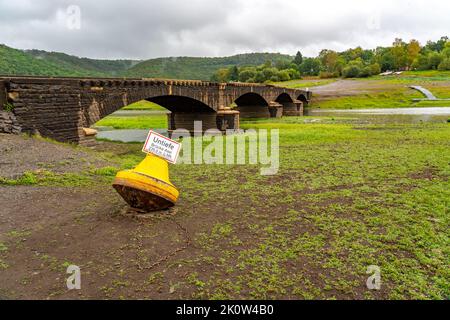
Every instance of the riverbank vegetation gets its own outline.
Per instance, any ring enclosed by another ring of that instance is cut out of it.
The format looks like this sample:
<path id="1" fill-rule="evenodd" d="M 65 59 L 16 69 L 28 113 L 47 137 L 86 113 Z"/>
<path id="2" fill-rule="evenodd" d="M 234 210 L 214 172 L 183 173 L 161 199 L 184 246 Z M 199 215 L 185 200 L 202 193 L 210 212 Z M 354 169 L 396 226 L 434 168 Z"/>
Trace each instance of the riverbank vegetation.
<path id="1" fill-rule="evenodd" d="M 328 86 L 313 88 L 313 100 L 310 106 L 313 108 L 334 109 L 354 109 L 389 108 L 435 107 L 450 107 L 450 101 L 435 101 L 431 100 L 417 101 L 425 98 L 420 92 L 412 89 L 408 86 L 419 85 L 429 90 L 439 99 L 450 99 L 450 72 L 446 72 L 434 70 L 432 71 L 407 71 L 399 75 L 383 76 L 377 76 L 365 79 L 341 79 Z M 283 82 L 276 85 L 283 86 Z"/>
<path id="2" fill-rule="evenodd" d="M 133 115 L 121 116 L 111 115 L 104 118 L 95 124 L 96 127 L 108 127 L 116 129 L 159 129 L 168 127 L 167 114 L 154 114 L 150 115 L 146 115 Z"/>
<path id="3" fill-rule="evenodd" d="M 401 39 L 396 39 L 391 47 L 378 47 L 374 49 L 364 49 L 359 47 L 341 52 L 325 49 L 321 51 L 317 57 L 303 57 L 300 51 L 291 61 L 282 60 L 278 61 L 269 61 L 262 65 L 258 66 L 239 67 L 235 66 L 218 70 L 212 77 L 212 81 L 227 82 L 232 81 L 265 83 L 294 80 L 304 76 L 318 76 L 322 78 L 365 78 L 378 75 L 382 72 L 389 71 L 424 70 L 435 70 L 446 71 L 450 70 L 450 42 L 448 37 L 443 37 L 436 42 L 430 41 L 423 46 L 416 40 L 405 42 Z"/>
<path id="4" fill-rule="evenodd" d="M 154 103 L 150 102 L 146 100 L 143 100 L 129 105 L 121 109 L 124 110 L 137 110 L 156 111 L 166 111 L 168 110 Z"/>

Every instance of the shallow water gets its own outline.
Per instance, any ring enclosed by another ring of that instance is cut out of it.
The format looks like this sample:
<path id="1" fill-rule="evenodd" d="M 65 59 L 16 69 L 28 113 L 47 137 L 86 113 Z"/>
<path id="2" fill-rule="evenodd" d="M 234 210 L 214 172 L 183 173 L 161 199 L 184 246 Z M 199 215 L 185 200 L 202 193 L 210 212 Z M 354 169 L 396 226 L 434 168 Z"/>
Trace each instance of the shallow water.
<path id="1" fill-rule="evenodd" d="M 447 122 L 450 116 L 450 107 L 432 107 L 428 108 L 409 108 L 375 109 L 354 109 L 332 110 L 312 109 L 306 110 L 306 115 L 311 116 L 348 117 L 357 122 L 364 123 L 374 123 L 378 124 L 387 123 L 409 123 L 432 122 Z M 123 142 L 145 142 L 149 131 L 145 129 L 116 129 L 105 127 L 98 127 L 97 138 Z M 121 110 L 113 114 L 116 116 L 121 116 L 152 115 L 165 113 L 160 111 Z M 168 134 L 167 129 L 153 129 L 164 135 Z"/>
<path id="2" fill-rule="evenodd" d="M 450 107 L 428 107 L 426 108 L 391 108 L 369 109 L 344 109 L 340 110 L 338 109 L 334 110 L 314 109 L 308 110 L 310 114 L 324 113 L 328 113 L 339 114 L 343 113 L 366 114 L 394 115 L 445 115 L 450 116 Z"/>
<path id="3" fill-rule="evenodd" d="M 369 109 L 345 109 L 339 110 L 311 109 L 306 111 L 306 115 L 312 116 L 351 117 L 366 123 L 368 122 L 377 123 L 408 123 L 431 122 L 447 122 L 450 116 L 450 107 L 432 107 L 428 108 L 403 108 Z"/>

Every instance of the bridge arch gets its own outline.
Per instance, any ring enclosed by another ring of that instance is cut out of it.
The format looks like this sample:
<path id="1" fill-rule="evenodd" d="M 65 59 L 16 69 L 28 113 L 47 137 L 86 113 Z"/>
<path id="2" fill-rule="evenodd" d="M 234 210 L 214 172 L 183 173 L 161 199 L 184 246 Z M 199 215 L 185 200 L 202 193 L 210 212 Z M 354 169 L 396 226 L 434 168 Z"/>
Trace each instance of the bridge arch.
<path id="1" fill-rule="evenodd" d="M 302 111 L 301 110 L 301 104 L 296 101 L 294 101 L 290 95 L 286 93 L 281 93 L 277 98 L 275 101 L 283 106 L 283 113 L 282 111 L 283 116 L 297 116 L 301 115 Z"/>
<path id="2" fill-rule="evenodd" d="M 305 94 L 301 93 L 303 94 L 300 94 L 297 98 L 297 100 L 299 100 L 303 102 L 303 106 L 308 106 L 308 100 Z"/>
<path id="3" fill-rule="evenodd" d="M 198 100 L 185 96 L 167 95 L 148 98 L 146 100 L 157 104 L 169 110 L 171 114 L 168 114 L 168 130 L 185 129 L 191 132 L 194 132 L 196 128 L 194 126 L 195 121 L 201 121 L 202 125 L 201 131 L 204 131 L 217 128 L 217 113 L 213 108 Z"/>
<path id="4" fill-rule="evenodd" d="M 9 103 L 14 107 L 13 112 L 17 129 L 27 133 L 39 133 L 43 136 L 50 137 L 59 141 L 68 141 L 81 144 L 91 138 L 92 131 L 86 129 L 108 115 L 135 102 L 146 100 L 153 101 L 183 116 L 189 110 L 199 110 L 202 119 L 205 114 L 212 119 L 205 122 L 213 123 L 214 113 L 217 119 L 216 126 L 222 130 L 239 127 L 239 111 L 227 108 L 235 102 L 243 112 L 242 116 L 269 117 L 269 110 L 277 109 L 277 115 L 282 106 L 277 100 L 287 102 L 286 92 L 294 102 L 303 101 L 306 105 L 311 98 L 311 92 L 298 89 L 291 89 L 268 85 L 236 83 L 217 83 L 188 80 L 176 80 L 141 78 L 63 78 L 4 76 L 0 78 L 0 104 Z M 165 96 L 175 96 L 184 98 L 169 98 Z M 251 115 L 252 106 L 255 112 Z M 0 131 L 2 122 L 0 118 Z"/>
<path id="5" fill-rule="evenodd" d="M 282 104 L 285 103 L 290 103 L 294 102 L 290 95 L 286 93 L 282 93 L 277 97 L 278 98 L 274 101 Z"/>
<path id="6" fill-rule="evenodd" d="M 237 109 L 240 113 L 240 118 L 269 118 L 270 116 L 269 107 L 269 103 L 260 95 L 253 92 L 249 92 L 242 95 L 235 100 L 235 104 L 237 105 Z"/>
<path id="7" fill-rule="evenodd" d="M 123 95 L 111 94 L 104 99 L 92 98 L 87 106 L 82 110 L 81 119 L 82 127 L 90 127 L 100 120 L 124 107 L 139 101 L 145 100 L 153 102 L 170 111 L 168 115 L 168 130 L 174 130 L 177 128 L 183 128 L 193 132 L 194 128 L 194 121 L 202 121 L 204 130 L 212 128 L 216 128 L 216 112 L 214 109 L 203 102 L 187 96 L 167 95 L 146 96 L 144 92 L 137 92 L 133 94 L 121 94 Z"/>

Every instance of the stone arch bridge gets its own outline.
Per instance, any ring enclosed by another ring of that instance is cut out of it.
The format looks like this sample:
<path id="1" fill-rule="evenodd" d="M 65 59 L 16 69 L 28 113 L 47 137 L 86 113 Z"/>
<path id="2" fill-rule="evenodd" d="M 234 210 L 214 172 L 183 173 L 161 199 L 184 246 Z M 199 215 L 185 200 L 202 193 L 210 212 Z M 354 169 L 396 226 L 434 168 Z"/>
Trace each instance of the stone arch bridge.
<path id="1" fill-rule="evenodd" d="M 214 128 L 222 130 L 239 128 L 239 118 L 278 117 L 285 115 L 303 115 L 303 107 L 311 100 L 311 92 L 303 90 L 281 88 L 269 85 L 234 83 L 215 83 L 202 81 L 113 78 L 55 78 L 33 77 L 0 77 L 0 104 L 5 111 L 0 112 L 0 130 L 5 132 L 8 125 L 16 131 L 35 133 L 61 141 L 67 142 L 82 143 L 88 140 L 88 128 L 104 117 L 132 103 L 142 100 L 148 100 L 168 109 L 169 130 L 182 128 L 193 131 L 193 121 L 203 120 L 203 130 Z"/>

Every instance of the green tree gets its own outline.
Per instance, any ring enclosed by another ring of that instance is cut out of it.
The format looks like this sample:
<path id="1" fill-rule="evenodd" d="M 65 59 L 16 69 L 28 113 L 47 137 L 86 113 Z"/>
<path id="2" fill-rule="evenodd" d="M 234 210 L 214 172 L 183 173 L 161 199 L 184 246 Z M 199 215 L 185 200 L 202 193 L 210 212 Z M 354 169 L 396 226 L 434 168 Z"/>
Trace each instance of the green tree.
<path id="1" fill-rule="evenodd" d="M 443 48 L 442 53 L 443 57 L 450 58 L 450 42 L 447 42 L 444 49 Z"/>
<path id="2" fill-rule="evenodd" d="M 321 64 L 320 59 L 316 58 L 305 58 L 302 64 L 300 65 L 299 70 L 300 71 L 302 75 L 308 75 L 317 76 L 319 73 L 321 69 Z"/>
<path id="3" fill-rule="evenodd" d="M 300 72 L 297 70 L 293 68 L 285 70 L 289 73 L 290 79 L 300 79 L 301 77 Z"/>
<path id="4" fill-rule="evenodd" d="M 357 60 L 350 61 L 348 65 L 343 69 L 343 76 L 346 78 L 352 78 L 359 77 L 365 74 L 363 74 L 364 65 L 363 60 L 360 58 L 355 59 Z"/>
<path id="5" fill-rule="evenodd" d="M 394 61 L 394 68 L 398 70 L 404 69 L 407 65 L 407 61 L 408 57 L 407 56 L 406 43 L 401 40 L 403 39 L 397 38 L 396 38 L 391 49 L 391 51 Z"/>
<path id="6" fill-rule="evenodd" d="M 380 64 L 382 71 L 392 70 L 395 69 L 395 62 L 393 54 L 389 51 L 383 54 L 380 59 Z"/>
<path id="7" fill-rule="evenodd" d="M 344 58 L 345 57 L 339 56 L 338 60 L 337 60 L 335 65 L 334 76 L 340 76 L 342 75 L 342 71 L 343 69 L 346 65 L 347 64 Z"/>
<path id="8" fill-rule="evenodd" d="M 436 52 L 441 52 L 445 47 L 449 39 L 447 36 L 444 36 L 440 38 L 441 39 L 435 42 L 431 41 L 429 41 L 427 42 L 426 49 Z"/>
<path id="9" fill-rule="evenodd" d="M 361 58 L 364 62 L 369 63 L 373 60 L 374 56 L 375 55 L 373 50 L 363 50 L 361 54 Z"/>
<path id="10" fill-rule="evenodd" d="M 229 74 L 230 81 L 238 81 L 239 79 L 239 70 L 237 66 L 232 66 L 234 67 L 231 67 Z"/>
<path id="11" fill-rule="evenodd" d="M 277 76 L 278 76 L 278 69 L 271 67 L 270 68 L 266 68 L 262 70 L 262 72 L 264 76 L 265 80 L 271 80 L 272 77 Z"/>
<path id="12" fill-rule="evenodd" d="M 436 52 L 433 52 L 428 55 L 428 64 L 429 68 L 434 70 L 438 68 L 443 59 L 443 56 L 440 54 Z"/>
<path id="13" fill-rule="evenodd" d="M 280 70 L 285 70 L 290 68 L 292 63 L 288 60 L 277 60 L 275 63 L 275 67 Z"/>
<path id="14" fill-rule="evenodd" d="M 279 82 L 281 80 L 279 76 L 277 74 L 275 75 L 274 75 L 268 79 L 270 82 Z"/>
<path id="15" fill-rule="evenodd" d="M 216 82 L 221 82 L 221 83 L 230 81 L 230 69 L 226 68 L 222 68 L 218 70 L 217 70 L 215 74 L 211 77 L 211 81 Z"/>
<path id="16" fill-rule="evenodd" d="M 257 71 L 255 75 L 255 82 L 260 83 L 264 83 L 267 79 L 266 80 L 262 71 Z"/>
<path id="17" fill-rule="evenodd" d="M 334 73 L 336 70 L 339 59 L 339 55 L 335 51 L 331 50 L 322 50 L 319 55 L 322 65 L 326 71 L 330 73 Z"/>
<path id="18" fill-rule="evenodd" d="M 281 70 L 283 71 L 279 71 L 278 76 L 281 82 L 282 81 L 287 81 L 291 80 L 291 78 L 289 72 L 286 70 Z"/>
<path id="19" fill-rule="evenodd" d="M 408 65 L 411 69 L 411 67 L 416 59 L 417 59 L 421 50 L 421 48 L 420 43 L 416 40 L 412 39 L 407 46 L 407 53 Z"/>
<path id="20" fill-rule="evenodd" d="M 428 57 L 428 55 L 423 54 L 419 54 L 419 55 L 415 60 L 412 65 L 412 69 L 417 70 L 426 70 L 430 69 Z"/>
<path id="21" fill-rule="evenodd" d="M 373 75 L 377 75 L 381 73 L 381 66 L 377 63 L 375 63 L 370 65 L 370 74 Z"/>
<path id="22" fill-rule="evenodd" d="M 359 76 L 361 72 L 361 68 L 356 65 L 348 65 L 350 66 L 346 66 L 343 70 L 343 77 L 346 78 L 355 78 Z"/>
<path id="23" fill-rule="evenodd" d="M 298 66 L 300 66 L 303 62 L 303 56 L 300 51 L 297 51 L 296 55 L 293 61 L 293 63 L 297 65 Z"/>
<path id="24" fill-rule="evenodd" d="M 450 70 L 450 58 L 445 58 L 445 60 L 444 58 L 440 64 L 439 63 L 438 70 L 442 71 L 446 71 Z"/>
<path id="25" fill-rule="evenodd" d="M 254 68 L 247 68 L 245 69 L 239 73 L 239 81 L 244 82 L 248 82 L 249 79 L 253 79 L 252 83 L 253 82 L 255 81 L 256 71 Z"/>

